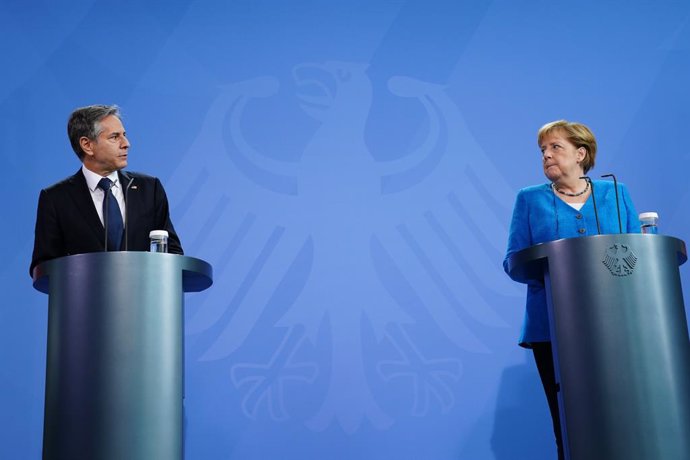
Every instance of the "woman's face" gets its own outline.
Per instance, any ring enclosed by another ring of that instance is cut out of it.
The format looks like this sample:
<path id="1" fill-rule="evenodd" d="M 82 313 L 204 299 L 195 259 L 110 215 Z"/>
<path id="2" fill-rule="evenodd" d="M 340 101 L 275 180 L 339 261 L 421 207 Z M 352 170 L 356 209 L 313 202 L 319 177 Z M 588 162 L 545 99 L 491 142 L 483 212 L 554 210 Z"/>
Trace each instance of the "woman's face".
<path id="1" fill-rule="evenodd" d="M 585 157 L 586 151 L 583 147 L 577 148 L 564 137 L 558 130 L 545 136 L 542 140 L 541 146 L 544 174 L 551 182 L 556 182 L 566 179 L 578 178 L 584 175 L 584 173 L 581 163 Z"/>

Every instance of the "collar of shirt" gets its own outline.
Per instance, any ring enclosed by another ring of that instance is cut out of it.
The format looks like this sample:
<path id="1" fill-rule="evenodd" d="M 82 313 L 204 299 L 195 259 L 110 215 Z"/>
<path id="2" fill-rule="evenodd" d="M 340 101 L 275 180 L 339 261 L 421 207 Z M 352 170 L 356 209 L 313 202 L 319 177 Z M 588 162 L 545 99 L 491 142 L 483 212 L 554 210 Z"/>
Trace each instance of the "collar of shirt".
<path id="1" fill-rule="evenodd" d="M 99 182 L 103 177 L 98 174 L 91 171 L 82 164 L 82 172 L 86 180 L 87 185 L 91 192 L 95 192 L 98 187 Z M 119 188 L 119 176 L 116 170 L 107 176 L 113 183 L 113 188 Z"/>
<path id="2" fill-rule="evenodd" d="M 101 223 L 103 223 L 103 202 L 105 195 L 104 191 L 98 187 L 98 183 L 103 177 L 95 173 L 82 166 L 82 172 L 85 178 L 92 200 Z M 126 222 L 127 216 L 126 209 L 126 205 L 122 191 L 122 189 L 119 185 L 118 173 L 116 171 L 107 176 L 114 184 L 110 190 L 117 201 L 122 216 L 123 222 Z"/>

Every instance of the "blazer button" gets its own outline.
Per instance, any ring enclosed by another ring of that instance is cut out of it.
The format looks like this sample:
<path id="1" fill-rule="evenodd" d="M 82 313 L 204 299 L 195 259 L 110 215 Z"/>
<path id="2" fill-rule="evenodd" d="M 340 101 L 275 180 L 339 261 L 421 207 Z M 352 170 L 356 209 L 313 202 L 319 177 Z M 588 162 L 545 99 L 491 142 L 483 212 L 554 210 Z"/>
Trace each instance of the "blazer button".
<path id="1" fill-rule="evenodd" d="M 582 214 L 578 214 L 574 217 L 576 217 L 576 219 L 582 219 Z"/>
<path id="2" fill-rule="evenodd" d="M 577 231 L 581 234 L 583 234 L 587 231 L 583 228 L 581 228 Z"/>

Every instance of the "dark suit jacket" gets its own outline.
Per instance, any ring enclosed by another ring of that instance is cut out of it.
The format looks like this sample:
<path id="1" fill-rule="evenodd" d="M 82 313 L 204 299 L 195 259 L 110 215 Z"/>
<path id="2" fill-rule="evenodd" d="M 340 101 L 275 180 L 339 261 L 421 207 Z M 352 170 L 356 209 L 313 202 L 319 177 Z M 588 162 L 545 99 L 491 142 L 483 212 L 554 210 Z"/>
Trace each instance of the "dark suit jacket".
<path id="1" fill-rule="evenodd" d="M 35 266 L 44 261 L 68 255 L 103 251 L 105 242 L 104 226 L 100 221 L 81 168 L 76 174 L 41 191 L 38 204 L 33 255 L 30 270 L 31 276 Z M 183 254 L 179 239 L 170 220 L 167 196 L 161 183 L 157 178 L 133 172 L 119 171 L 119 182 L 123 188 L 133 179 L 132 184 L 126 196 L 126 228 L 129 251 L 149 251 L 149 234 L 150 230 L 167 230 L 169 234 L 169 253 Z"/>

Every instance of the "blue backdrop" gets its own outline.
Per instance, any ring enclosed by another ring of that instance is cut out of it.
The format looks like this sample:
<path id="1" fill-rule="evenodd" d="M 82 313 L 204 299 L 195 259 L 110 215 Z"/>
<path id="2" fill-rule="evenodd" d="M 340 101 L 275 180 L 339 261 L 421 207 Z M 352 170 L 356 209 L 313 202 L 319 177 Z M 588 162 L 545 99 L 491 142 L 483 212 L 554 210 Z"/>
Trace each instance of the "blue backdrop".
<path id="1" fill-rule="evenodd" d="M 160 176 L 168 191 L 173 218 L 187 253 L 208 260 L 216 269 L 213 289 L 186 299 L 186 452 L 189 459 L 555 459 L 548 411 L 530 354 L 516 345 L 523 312 L 524 288 L 508 280 L 501 267 L 513 199 L 518 188 L 544 181 L 535 131 L 547 121 L 564 118 L 589 124 L 601 144 L 593 176 L 613 172 L 628 185 L 639 211 L 658 210 L 662 232 L 687 239 L 689 199 L 687 134 L 690 121 L 690 3 L 674 1 L 401 1 L 75 1 L 67 2 L 4 0 L 0 5 L 0 139 L 5 175 L 0 187 L 6 213 L 0 227 L 2 302 L 0 317 L 0 458 L 40 458 L 46 345 L 47 298 L 32 289 L 28 275 L 38 190 L 76 171 L 79 166 L 66 138 L 66 118 L 75 107 L 95 103 L 119 103 L 132 145 L 129 169 Z M 684 285 L 690 287 L 687 268 L 681 269 Z"/>

